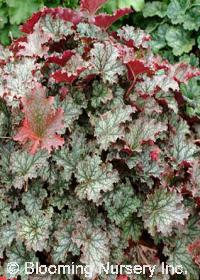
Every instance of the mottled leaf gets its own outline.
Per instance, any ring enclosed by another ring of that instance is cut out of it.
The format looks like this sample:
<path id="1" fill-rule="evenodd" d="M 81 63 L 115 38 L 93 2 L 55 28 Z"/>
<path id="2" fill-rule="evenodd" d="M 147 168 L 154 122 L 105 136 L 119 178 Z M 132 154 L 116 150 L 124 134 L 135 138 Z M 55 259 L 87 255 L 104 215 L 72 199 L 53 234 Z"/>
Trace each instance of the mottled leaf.
<path id="1" fill-rule="evenodd" d="M 145 141 L 149 141 L 150 140 L 155 142 L 158 137 L 159 137 L 159 133 L 163 133 L 162 132 L 167 130 L 167 126 L 163 123 L 159 122 L 154 119 L 142 118 L 138 118 L 140 119 L 135 120 L 133 124 L 129 127 L 130 131 L 126 134 L 125 139 L 127 143 L 128 146 L 134 151 L 141 151 L 142 147 L 142 143 Z"/>
<path id="2" fill-rule="evenodd" d="M 99 228 L 100 229 L 94 229 L 89 226 L 85 225 L 85 226 L 81 225 L 79 227 L 78 225 L 76 231 L 73 232 L 73 238 L 72 236 L 73 241 L 77 244 L 78 247 L 81 247 L 82 254 L 81 259 L 82 262 L 90 266 L 90 270 L 93 276 L 94 276 L 99 272 L 99 268 L 100 264 L 106 264 L 109 259 L 109 241 L 106 232 Z"/>
<path id="3" fill-rule="evenodd" d="M 72 237 L 73 227 L 69 224 L 66 225 L 66 226 L 55 232 L 54 237 L 55 235 L 56 242 L 54 245 L 53 254 L 52 252 L 54 262 L 57 263 L 61 262 L 59 261 L 65 262 L 67 257 L 69 253 L 72 253 L 74 255 L 79 255 L 79 250 L 76 244 L 72 241 Z"/>
<path id="4" fill-rule="evenodd" d="M 25 243 L 27 250 L 42 251 L 44 250 L 42 249 L 47 249 L 49 238 L 51 223 L 51 217 L 49 216 L 44 212 L 38 210 L 38 211 L 31 216 L 21 216 L 18 222 L 17 227 L 18 228 L 17 233 L 18 238 Z"/>
<path id="5" fill-rule="evenodd" d="M 108 213 L 108 217 L 118 225 L 122 224 L 130 215 L 137 211 L 137 210 L 140 206 L 140 201 L 134 194 L 133 189 L 131 185 L 127 183 L 128 184 L 120 184 L 116 187 L 115 188 L 113 192 L 107 194 L 104 200 L 105 205 L 105 209 L 106 209 Z"/>
<path id="6" fill-rule="evenodd" d="M 146 227 L 152 235 L 156 235 L 156 231 L 160 232 L 164 235 L 171 234 L 173 227 L 180 225 L 184 225 L 185 220 L 187 219 L 189 215 L 184 207 L 182 203 L 182 197 L 174 192 L 170 192 L 165 189 L 159 189 L 149 196 L 147 201 L 145 202 L 144 207 L 141 211 L 144 222 Z"/>
<path id="7" fill-rule="evenodd" d="M 48 165 L 47 159 L 48 157 L 46 152 L 42 151 L 39 152 L 34 155 L 31 155 L 24 151 L 17 151 L 11 154 L 11 163 L 12 173 L 14 177 L 13 184 L 15 188 L 19 188 L 21 189 L 25 184 L 27 187 L 28 180 L 34 178 L 36 178 L 40 169 L 41 168 Z"/>
<path id="8" fill-rule="evenodd" d="M 109 44 L 105 42 L 105 44 L 101 43 L 96 43 L 95 42 L 94 47 L 91 51 L 91 57 L 92 73 L 99 75 L 100 75 L 105 83 L 107 82 L 111 84 L 116 83 L 118 80 L 118 75 L 122 75 L 125 71 L 125 68 L 119 59 L 119 53 L 117 48 L 111 44 Z"/>
<path id="9" fill-rule="evenodd" d="M 77 167 L 77 174 L 75 175 L 79 183 L 78 187 L 76 188 L 76 192 L 79 198 L 82 199 L 87 198 L 88 200 L 92 200 L 96 203 L 98 203 L 99 199 L 101 198 L 101 194 L 102 192 L 106 192 L 113 189 L 114 183 L 118 182 L 119 180 L 118 172 L 112 168 L 112 166 L 110 163 L 106 164 L 102 163 L 102 162 L 99 156 L 95 155 L 92 157 L 87 156 L 84 161 L 79 162 L 79 163 Z"/>
<path id="10" fill-rule="evenodd" d="M 124 129 L 121 123 L 125 123 L 127 121 L 131 120 L 131 113 L 134 113 L 134 109 L 129 106 L 119 106 L 121 107 L 117 107 L 111 111 L 109 111 L 94 120 L 95 128 L 95 134 L 97 138 L 97 140 L 101 148 L 102 149 L 106 150 L 111 142 L 115 142 L 118 138 L 122 138 L 124 134 Z"/>

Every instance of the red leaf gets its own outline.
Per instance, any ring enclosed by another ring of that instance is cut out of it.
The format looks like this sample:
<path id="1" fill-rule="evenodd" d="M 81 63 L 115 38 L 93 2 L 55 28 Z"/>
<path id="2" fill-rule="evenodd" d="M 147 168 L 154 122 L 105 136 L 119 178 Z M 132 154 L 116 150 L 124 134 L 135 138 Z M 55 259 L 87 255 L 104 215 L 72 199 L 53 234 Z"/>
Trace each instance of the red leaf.
<path id="1" fill-rule="evenodd" d="M 69 21 L 73 23 L 75 25 L 76 25 L 81 22 L 82 13 L 78 11 L 67 8 L 58 8 L 59 12 L 60 15 L 63 20 Z"/>
<path id="2" fill-rule="evenodd" d="M 192 244 L 191 243 L 188 247 L 189 252 L 192 256 L 196 264 L 200 267 L 200 240 L 198 240 L 194 241 Z"/>
<path id="3" fill-rule="evenodd" d="M 119 275 L 118 277 L 117 275 L 117 280 L 128 280 L 128 276 L 126 275 Z"/>
<path id="4" fill-rule="evenodd" d="M 15 55 L 21 50 L 24 48 L 21 44 L 22 43 L 27 43 L 27 37 L 23 37 L 25 36 L 18 38 L 18 39 L 13 41 L 9 48 L 14 54 Z"/>
<path id="5" fill-rule="evenodd" d="M 154 74 L 153 73 L 153 72 L 150 68 L 150 67 L 144 65 L 144 62 L 139 60 L 133 60 L 135 61 L 131 61 L 127 63 L 128 69 L 129 80 L 134 80 L 137 75 L 141 74 L 146 73 L 150 75 Z"/>
<path id="6" fill-rule="evenodd" d="M 68 8 L 63 8 L 57 7 L 59 8 L 45 8 L 42 10 L 38 12 L 33 14 L 31 18 L 26 21 L 21 27 L 21 31 L 28 34 L 32 33 L 34 29 L 35 24 L 39 21 L 40 18 L 46 16 L 46 15 L 50 15 L 53 17 L 59 17 L 64 20 L 73 23 L 74 25 L 79 24 L 81 20 L 83 15 L 82 12 L 73 10 Z M 113 24 L 112 23 L 119 19 L 121 17 L 132 12 L 132 8 L 126 8 L 124 9 L 120 9 L 116 11 L 113 15 L 102 14 L 97 16 L 93 19 L 91 19 L 91 23 L 93 23 L 105 29 L 106 29 Z M 97 0 L 93 1 L 89 0 L 83 0 L 81 4 L 81 10 L 85 10 L 89 12 L 91 14 L 95 14 L 95 13 L 101 6 L 107 0 Z"/>
<path id="7" fill-rule="evenodd" d="M 52 76 L 55 80 L 55 81 L 59 83 L 64 82 L 69 83 L 67 84 L 72 84 L 77 78 L 77 76 L 73 75 L 68 75 L 65 71 L 64 73 L 60 70 L 52 74 Z"/>
<path id="8" fill-rule="evenodd" d="M 65 82 L 69 84 L 72 84 L 85 69 L 85 67 L 81 67 L 83 68 L 77 69 L 76 74 L 69 74 L 66 72 L 62 72 L 62 70 L 59 70 L 55 72 L 50 76 L 55 79 L 55 81 L 59 83 L 61 82 Z"/>
<path id="9" fill-rule="evenodd" d="M 152 161 L 156 161 L 160 158 L 159 157 L 161 151 L 158 147 L 154 149 L 150 152 L 150 155 Z"/>
<path id="10" fill-rule="evenodd" d="M 72 84 L 78 77 L 86 68 L 86 64 L 82 57 L 77 53 L 76 53 L 72 55 L 70 59 L 69 58 L 62 70 L 57 70 L 50 76 L 57 82 L 67 82 L 68 84 Z"/>
<path id="11" fill-rule="evenodd" d="M 146 48 L 148 47 L 147 44 L 148 41 L 151 41 L 151 37 L 150 35 L 145 33 L 145 31 L 135 29 L 135 33 L 139 32 L 138 33 L 135 37 L 136 38 L 127 38 L 128 32 L 131 32 L 131 29 L 128 31 L 126 26 L 125 26 L 120 29 L 125 31 L 120 35 L 115 31 L 116 32 L 112 32 L 112 36 L 118 40 L 119 40 L 124 44 L 130 48 L 132 49 L 135 48 Z M 133 10 L 132 11 L 133 13 Z"/>
<path id="12" fill-rule="evenodd" d="M 196 204 L 200 207 L 200 197 L 197 197 L 195 200 Z"/>
<path id="13" fill-rule="evenodd" d="M 25 56 L 34 56 L 42 57 L 47 54 L 49 47 L 45 45 L 49 40 L 50 39 L 47 33 L 43 32 L 41 32 L 40 23 L 38 23 L 40 22 L 36 23 L 34 28 L 34 32 L 30 34 L 25 38 L 27 38 L 27 42 L 20 42 L 19 45 L 20 46 L 24 47 L 23 48 L 19 50 L 18 55 Z"/>
<path id="14" fill-rule="evenodd" d="M 76 25 L 77 24 L 81 21 L 81 13 L 77 11 L 67 8 L 63 8 L 57 7 L 59 8 L 45 8 L 42 10 L 38 12 L 33 14 L 31 18 L 26 21 L 21 27 L 21 31 L 28 34 L 32 33 L 34 29 L 35 24 L 39 21 L 40 18 L 47 15 L 51 15 L 53 17 L 59 17 L 64 20 L 71 22 Z"/>
<path id="15" fill-rule="evenodd" d="M 95 14 L 107 0 L 81 0 L 80 8 L 82 11 L 86 11 L 90 13 L 88 14 Z"/>
<path id="16" fill-rule="evenodd" d="M 64 100 L 64 99 L 69 93 L 69 88 L 67 87 L 61 87 L 60 92 L 59 90 L 60 94 L 60 100 Z"/>
<path id="17" fill-rule="evenodd" d="M 29 34 L 33 32 L 34 26 L 39 20 L 42 14 L 42 11 L 38 11 L 40 12 L 35 13 L 22 25 L 20 29 L 21 29 L 22 32 Z"/>
<path id="18" fill-rule="evenodd" d="M 185 63 L 179 63 L 174 65 L 173 66 L 172 64 L 170 69 L 173 74 L 174 71 L 174 79 L 179 82 L 186 82 L 190 79 L 197 76 L 200 76 L 200 69 L 193 67 Z"/>
<path id="19" fill-rule="evenodd" d="M 129 156 L 131 156 L 133 152 L 130 148 L 131 147 L 129 147 L 125 145 L 123 149 L 120 151 L 125 153 Z"/>
<path id="20" fill-rule="evenodd" d="M 132 10 L 131 8 L 125 8 L 123 9 L 119 9 L 115 11 L 113 15 L 103 14 L 97 15 L 94 20 L 94 21 L 90 22 L 106 30 L 107 29 L 116 21 L 120 18 L 124 16 L 125 15 L 129 14 L 133 11 Z"/>
<path id="21" fill-rule="evenodd" d="M 70 50 L 67 50 L 63 52 L 62 56 L 58 57 L 60 56 L 54 56 L 56 55 L 47 58 L 46 63 L 53 63 L 57 64 L 61 66 L 64 66 L 69 59 L 74 55 L 74 52 Z"/>
<path id="22" fill-rule="evenodd" d="M 24 144 L 26 143 L 30 143 L 30 153 L 34 154 L 38 149 L 47 149 L 49 153 L 53 148 L 57 148 L 64 144 L 64 139 L 55 133 L 60 131 L 63 127 L 63 115 L 64 113 L 62 109 L 54 110 L 52 107 L 54 101 L 54 97 L 46 97 L 45 93 L 45 89 L 38 83 L 35 88 L 28 97 L 23 98 L 22 102 L 24 108 L 25 118 L 23 122 L 23 126 L 19 130 L 17 134 L 14 138 L 15 141 L 18 141 Z"/>

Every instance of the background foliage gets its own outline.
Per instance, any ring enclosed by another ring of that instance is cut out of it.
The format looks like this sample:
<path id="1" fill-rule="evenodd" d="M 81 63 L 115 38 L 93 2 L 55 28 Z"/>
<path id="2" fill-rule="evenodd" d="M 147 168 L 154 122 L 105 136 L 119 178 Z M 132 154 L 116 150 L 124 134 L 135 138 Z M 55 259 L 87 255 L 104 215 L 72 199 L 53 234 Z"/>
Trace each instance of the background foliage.
<path id="1" fill-rule="evenodd" d="M 178 61 L 178 59 L 184 60 L 189 62 L 193 65 L 199 65 L 199 55 L 200 37 L 199 33 L 200 27 L 200 0 L 165 0 L 163 1 L 146 1 L 145 5 L 141 13 L 136 14 L 133 18 L 132 24 L 139 26 L 151 34 L 153 39 L 152 43 L 152 47 L 155 53 L 159 53 L 168 59 L 172 62 Z"/>

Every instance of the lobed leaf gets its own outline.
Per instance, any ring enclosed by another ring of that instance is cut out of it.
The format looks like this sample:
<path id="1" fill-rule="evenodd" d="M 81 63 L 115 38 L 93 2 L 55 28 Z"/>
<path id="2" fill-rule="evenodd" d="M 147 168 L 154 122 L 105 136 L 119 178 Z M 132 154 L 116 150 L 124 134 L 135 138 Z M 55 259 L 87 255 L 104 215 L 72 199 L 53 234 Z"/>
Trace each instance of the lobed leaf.
<path id="1" fill-rule="evenodd" d="M 11 156 L 11 161 L 10 159 L 13 178 L 14 176 L 13 183 L 14 187 L 20 189 L 25 185 L 23 184 L 27 184 L 29 179 L 37 178 L 40 168 L 41 168 L 48 165 L 47 159 L 48 157 L 45 151 L 40 151 L 33 155 L 31 155 L 25 151 L 15 151 Z"/>
<path id="2" fill-rule="evenodd" d="M 112 166 L 110 163 L 106 164 L 103 164 L 99 156 L 98 155 L 94 155 L 93 157 L 86 156 L 85 159 L 78 164 L 76 177 L 79 183 L 78 187 L 76 189 L 76 193 L 80 199 L 88 198 L 86 199 L 91 200 L 92 200 L 96 203 L 98 203 L 100 198 L 101 198 L 102 192 L 106 192 L 113 189 L 114 182 L 115 183 L 119 181 L 118 171 L 114 170 L 113 170 Z"/>
<path id="3" fill-rule="evenodd" d="M 145 226 L 153 236 L 156 232 L 160 232 L 164 235 L 171 234 L 173 227 L 180 225 L 184 225 L 185 220 L 187 219 L 189 215 L 181 202 L 183 201 L 182 197 L 174 192 L 168 192 L 167 189 L 158 189 L 152 194 L 148 197 L 148 199 L 144 205 L 144 207 L 141 211 Z"/>
<path id="4" fill-rule="evenodd" d="M 82 254 L 81 259 L 81 261 L 85 264 L 89 265 L 93 277 L 98 273 L 100 264 L 104 264 L 108 261 L 109 257 L 109 241 L 107 236 L 105 232 L 99 228 L 100 229 L 94 229 L 90 227 L 85 228 L 83 224 L 82 226 L 81 223 L 73 233 L 72 240 L 76 243 L 78 247 L 81 247 Z"/>
<path id="5" fill-rule="evenodd" d="M 111 44 L 108 44 L 108 42 L 104 44 L 102 43 L 96 43 L 95 42 L 94 47 L 91 51 L 91 58 L 92 72 L 95 74 L 100 75 L 105 83 L 107 82 L 111 84 L 116 83 L 118 79 L 118 75 L 122 75 L 125 71 L 125 69 L 123 65 L 119 59 L 119 53 L 117 48 Z"/>
<path id="6" fill-rule="evenodd" d="M 31 92 L 31 95 L 24 98 L 23 99 L 24 110 L 25 114 L 25 118 L 23 122 L 23 126 L 19 129 L 18 133 L 15 135 L 14 140 L 25 144 L 27 141 L 30 146 L 30 153 L 33 154 L 39 149 L 46 149 L 49 153 L 53 148 L 57 148 L 64 144 L 64 140 L 59 135 L 55 134 L 60 131 L 63 127 L 63 111 L 61 108 L 54 111 L 52 109 L 52 105 L 54 101 L 53 97 L 45 98 L 45 91 L 43 87 L 38 83 L 35 90 Z"/>
<path id="7" fill-rule="evenodd" d="M 43 249 L 47 249 L 50 231 L 51 223 L 51 217 L 48 216 L 45 212 L 38 210 L 37 212 L 30 216 L 21 216 L 17 224 L 17 235 L 19 239 L 20 240 L 25 243 L 27 249 L 29 252 L 32 248 L 35 252 L 38 251 L 43 251 Z"/>
<path id="8" fill-rule="evenodd" d="M 137 211 L 137 210 L 140 206 L 140 200 L 135 196 L 133 191 L 132 186 L 127 183 L 128 184 L 121 184 L 117 186 L 113 192 L 107 194 L 107 195 L 104 200 L 105 206 L 106 211 L 107 209 L 109 219 L 114 222 L 118 225 L 123 224 L 130 215 Z"/>
<path id="9" fill-rule="evenodd" d="M 134 113 L 134 109 L 129 106 L 119 106 L 108 112 L 100 116 L 100 120 L 99 118 L 94 119 L 95 129 L 95 134 L 97 138 L 97 142 L 99 143 L 101 149 L 105 149 L 106 150 L 109 146 L 111 142 L 115 142 L 118 138 L 122 138 L 124 134 L 124 129 L 122 125 L 121 124 L 126 122 L 127 121 L 131 120 L 131 113 Z"/>

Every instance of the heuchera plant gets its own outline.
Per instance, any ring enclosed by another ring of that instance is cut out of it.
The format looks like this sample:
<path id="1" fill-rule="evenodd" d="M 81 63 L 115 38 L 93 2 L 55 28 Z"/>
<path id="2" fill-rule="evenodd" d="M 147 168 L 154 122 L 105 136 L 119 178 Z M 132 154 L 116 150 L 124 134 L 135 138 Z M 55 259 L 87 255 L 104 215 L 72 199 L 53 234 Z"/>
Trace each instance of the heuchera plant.
<path id="1" fill-rule="evenodd" d="M 99 9 L 105 0 L 82 0 L 80 10 L 73 10 L 62 8 L 46 8 L 35 14 L 21 27 L 25 35 L 13 42 L 9 49 L 1 49 L 0 62 L 0 95 L 1 99 L 0 136 L 0 243 L 1 273 L 8 278 L 19 275 L 23 279 L 27 279 L 24 269 L 25 261 L 49 265 L 70 263 L 91 265 L 93 279 L 128 279 L 126 273 L 116 272 L 116 275 L 98 275 L 98 263 L 156 265 L 156 272 L 151 279 L 176 279 L 171 275 L 161 275 L 161 264 L 183 267 L 184 275 L 177 275 L 177 279 L 197 280 L 199 276 L 200 250 L 200 219 L 199 215 L 200 197 L 200 162 L 199 157 L 200 129 L 198 115 L 191 117 L 186 110 L 187 100 L 182 93 L 191 86 L 192 81 L 200 76 L 200 70 L 183 63 L 172 65 L 158 56 L 154 56 L 149 46 L 150 36 L 140 30 L 130 26 L 124 26 L 116 32 L 109 32 L 108 28 L 120 17 L 133 11 L 129 9 L 119 9 L 112 15 L 98 14 Z M 18 275 L 10 275 L 6 268 L 9 262 L 17 262 L 20 268 Z M 149 279 L 149 274 L 128 276 L 134 280 Z M 60 276 L 55 279 L 67 279 Z M 191 106 L 195 110 L 195 102 Z"/>

